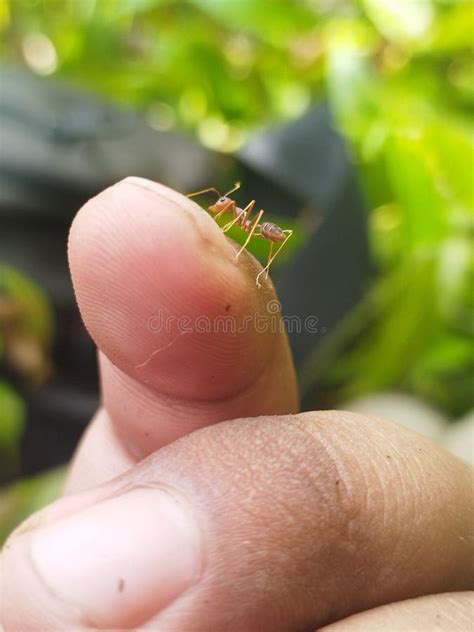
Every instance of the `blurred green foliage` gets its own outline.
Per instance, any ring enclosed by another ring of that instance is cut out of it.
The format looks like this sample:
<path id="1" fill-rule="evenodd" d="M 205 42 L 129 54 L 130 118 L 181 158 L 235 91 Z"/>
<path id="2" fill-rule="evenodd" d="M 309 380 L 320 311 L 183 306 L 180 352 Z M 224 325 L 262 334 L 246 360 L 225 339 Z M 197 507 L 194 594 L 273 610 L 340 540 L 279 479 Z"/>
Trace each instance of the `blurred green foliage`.
<path id="1" fill-rule="evenodd" d="M 474 97 L 474 63 L 473 59 L 474 9 L 470 1 L 319 0 L 0 0 L 1 57 L 26 65 L 41 74 L 56 74 L 141 110 L 152 126 L 162 130 L 176 128 L 195 134 L 204 145 L 223 151 L 234 151 L 261 126 L 298 115 L 322 99 L 329 103 L 338 126 L 349 141 L 371 211 L 369 218 L 373 257 L 380 275 L 360 306 L 311 358 L 303 372 L 303 381 L 309 384 L 320 373 L 333 388 L 335 400 L 396 386 L 418 393 L 456 417 L 472 406 L 472 317 L 473 141 L 471 120 Z"/>
<path id="2" fill-rule="evenodd" d="M 0 379 L 0 482 L 19 476 L 21 469 L 20 449 L 26 414 L 26 406 L 16 387 L 31 388 L 40 385 L 50 372 L 50 359 L 49 355 L 54 329 L 54 319 L 52 309 L 43 291 L 30 279 L 12 267 L 0 263 L 0 360 L 11 380 Z M 61 476 L 52 473 L 19 482 L 0 493 L 0 544 L 4 541 L 10 530 L 30 514 L 52 500 L 59 489 Z"/>
<path id="3" fill-rule="evenodd" d="M 19 446 L 22 434 L 24 423 L 25 413 L 23 400 L 16 392 L 6 381 L 0 380 L 0 453 L 1 465 L 0 472 L 3 478 L 13 473 L 18 470 L 19 460 Z"/>
<path id="4" fill-rule="evenodd" d="M 64 468 L 58 468 L 50 471 L 13 484 L 3 489 L 0 495 L 0 544 L 4 542 L 12 530 L 21 522 L 33 513 L 58 498 L 64 485 L 65 473 Z"/>
<path id="5" fill-rule="evenodd" d="M 16 338 L 26 338 L 35 340 L 42 351 L 46 351 L 50 344 L 53 335 L 54 323 L 52 310 L 44 293 L 35 282 L 11 266 L 0 263 L 0 321 L 2 326 L 0 330 L 1 349 L 8 354 L 7 343 L 12 334 Z M 41 379 L 42 373 L 47 369 L 42 363 L 46 361 L 42 352 L 42 361 L 39 366 L 23 365 L 19 368 L 32 379 Z"/>
<path id="6" fill-rule="evenodd" d="M 42 382 L 50 371 L 49 351 L 53 330 L 53 317 L 52 310 L 45 296 L 35 283 L 10 266 L 0 264 L 0 360 L 19 384 L 34 386 Z M 19 474 L 19 449 L 25 418 L 25 408 L 23 400 L 11 384 L 4 379 L 0 379 L 0 480 Z"/>

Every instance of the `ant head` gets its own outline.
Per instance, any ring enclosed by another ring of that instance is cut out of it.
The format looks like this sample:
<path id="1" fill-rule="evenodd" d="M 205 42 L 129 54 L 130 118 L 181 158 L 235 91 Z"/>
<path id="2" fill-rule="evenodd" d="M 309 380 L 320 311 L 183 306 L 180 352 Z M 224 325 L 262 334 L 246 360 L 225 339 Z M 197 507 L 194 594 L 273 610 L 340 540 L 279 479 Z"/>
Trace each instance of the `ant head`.
<path id="1" fill-rule="evenodd" d="M 234 200 L 226 196 L 220 196 L 216 202 L 213 205 L 209 206 L 209 210 L 214 213 L 217 213 L 226 211 L 230 211 L 234 209 L 236 204 Z"/>
<path id="2" fill-rule="evenodd" d="M 236 202 L 228 196 L 235 191 L 240 188 L 240 182 L 237 182 L 232 189 L 231 189 L 222 196 L 215 187 L 211 187 L 194 192 L 187 195 L 188 199 L 208 192 L 213 192 L 217 194 L 218 198 L 216 202 L 212 205 L 208 207 L 209 211 L 216 213 L 235 210 L 236 206 Z"/>

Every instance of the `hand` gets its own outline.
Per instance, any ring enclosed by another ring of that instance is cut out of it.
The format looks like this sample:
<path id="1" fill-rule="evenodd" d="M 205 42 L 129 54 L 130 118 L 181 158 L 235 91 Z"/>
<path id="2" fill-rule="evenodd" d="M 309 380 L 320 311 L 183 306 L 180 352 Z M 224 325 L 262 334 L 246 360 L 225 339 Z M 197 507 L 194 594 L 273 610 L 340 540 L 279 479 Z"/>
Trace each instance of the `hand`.
<path id="1" fill-rule="evenodd" d="M 72 227 L 69 252 L 73 282 L 84 320 L 99 349 L 103 404 L 87 430 L 70 469 L 65 496 L 24 523 L 9 539 L 1 556 L 2 620 L 4 632 L 109 630 L 128 629 L 167 632 L 269 632 L 313 630 L 336 620 L 330 630 L 469 630 L 472 601 L 469 593 L 423 597 L 362 613 L 377 606 L 429 594 L 468 590 L 473 585 L 471 469 L 425 438 L 391 423 L 343 412 L 311 412 L 297 415 L 297 387 L 287 340 L 274 312 L 275 298 L 270 282 L 258 291 L 254 283 L 258 265 L 245 253 L 236 264 L 233 249 L 213 220 L 194 203 L 165 187 L 132 177 L 105 191 L 82 208 Z M 235 328 L 222 330 L 222 316 Z"/>

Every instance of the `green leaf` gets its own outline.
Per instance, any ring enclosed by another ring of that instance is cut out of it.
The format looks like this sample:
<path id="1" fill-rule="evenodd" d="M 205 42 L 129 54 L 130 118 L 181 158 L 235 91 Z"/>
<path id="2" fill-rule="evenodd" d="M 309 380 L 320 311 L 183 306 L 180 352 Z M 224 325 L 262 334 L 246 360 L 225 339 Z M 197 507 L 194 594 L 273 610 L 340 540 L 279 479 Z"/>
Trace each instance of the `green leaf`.
<path id="1" fill-rule="evenodd" d="M 439 17 L 434 24 L 429 38 L 427 38 L 423 44 L 423 50 L 441 53 L 454 53 L 459 50 L 467 49 L 471 49 L 473 44 L 474 22 L 474 14 L 472 2 L 469 0 L 462 0 L 458 2 L 446 2 L 444 6 L 445 11 L 439 12 Z"/>
<path id="2" fill-rule="evenodd" d="M 427 348 L 438 325 L 436 314 L 436 261 L 434 257 L 416 257 L 378 282 L 354 312 L 348 315 L 311 359 L 304 370 L 306 377 L 320 365 L 323 357 L 326 368 L 325 373 L 330 383 L 340 385 L 338 397 L 343 400 L 403 383 L 420 354 Z M 357 336 L 357 344 L 348 349 L 348 344 Z"/>
<path id="3" fill-rule="evenodd" d="M 0 452 L 7 450 L 16 450 L 22 435 L 25 417 L 25 406 L 20 396 L 4 381 L 0 381 Z"/>
<path id="4" fill-rule="evenodd" d="M 274 46 L 282 47 L 294 36 L 311 28 L 315 22 L 315 14 L 304 3 L 285 0 L 261 0 L 257 2 L 253 0 L 190 0 L 194 5 L 231 29 L 250 33 Z"/>
<path id="5" fill-rule="evenodd" d="M 425 155 L 429 161 L 430 172 L 440 198 L 445 200 L 452 208 L 455 213 L 470 214 L 473 218 L 474 204 L 474 138 L 471 126 L 460 119 L 450 119 L 446 116 L 442 117 L 435 117 L 428 123 L 423 139 Z"/>
<path id="6" fill-rule="evenodd" d="M 387 170 L 395 197 L 402 210 L 406 244 L 408 248 L 437 245 L 446 233 L 447 221 L 446 207 L 436 188 L 438 184 L 434 178 L 429 162 L 431 158 L 426 149 L 425 139 L 418 130 L 411 131 L 402 129 L 393 133 L 386 146 L 386 152 Z"/>
<path id="7" fill-rule="evenodd" d="M 54 319 L 52 310 L 44 293 L 35 283 L 13 267 L 0 263 L 0 291 L 10 297 L 19 304 L 21 313 L 20 320 L 20 326 L 24 332 L 33 336 L 39 340 L 45 345 L 49 344 L 52 337 L 54 325 Z"/>

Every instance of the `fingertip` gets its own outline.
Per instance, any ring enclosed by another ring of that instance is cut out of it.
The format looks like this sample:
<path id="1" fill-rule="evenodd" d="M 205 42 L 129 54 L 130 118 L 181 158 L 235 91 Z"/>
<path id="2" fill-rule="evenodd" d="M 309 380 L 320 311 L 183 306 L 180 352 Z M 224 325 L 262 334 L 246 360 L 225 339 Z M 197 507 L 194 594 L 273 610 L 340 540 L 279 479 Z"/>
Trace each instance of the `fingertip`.
<path id="1" fill-rule="evenodd" d="M 85 262 L 84 249 L 94 244 L 94 237 L 98 238 L 95 246 L 101 246 L 105 250 L 117 240 L 121 246 L 121 237 L 130 247 L 135 246 L 145 255 L 148 247 L 153 248 L 155 252 L 170 242 L 170 247 L 176 247 L 185 260 L 188 250 L 200 251 L 201 255 L 211 253 L 230 263 L 235 264 L 233 248 L 211 217 L 196 203 L 177 192 L 161 184 L 135 177 L 130 177 L 122 180 L 108 188 L 87 202 L 78 212 L 71 225 L 68 247 L 73 277 L 78 263 Z"/>
<path id="2" fill-rule="evenodd" d="M 269 289 L 257 290 L 255 283 L 255 262 L 245 255 L 236 263 L 234 249 L 213 219 L 194 202 L 163 185 L 133 177 L 117 183 L 89 202 L 79 213 L 71 229 L 69 251 L 72 278 L 78 302 L 85 324 L 100 349 L 116 364 L 128 373 L 168 394 L 200 399 L 227 397 L 251 383 L 262 370 L 271 350 L 272 331 L 256 332 L 251 322 L 242 323 L 247 315 L 262 312 Z M 231 332 L 226 324 L 230 320 Z"/>

